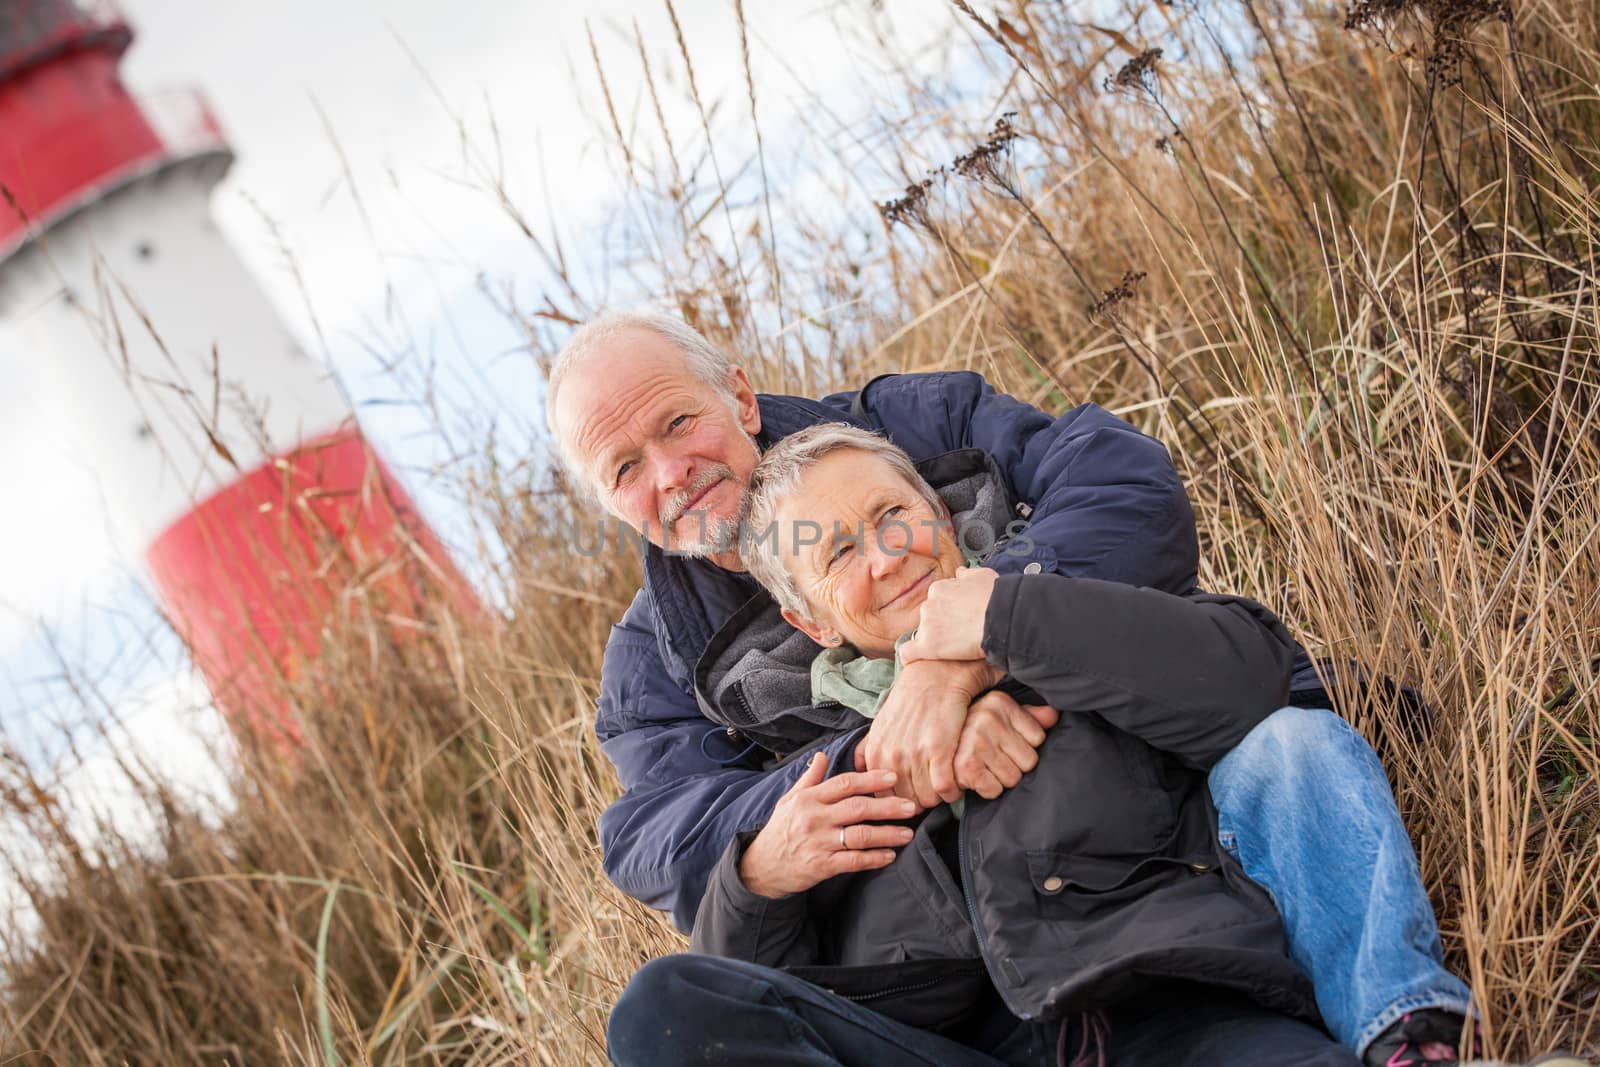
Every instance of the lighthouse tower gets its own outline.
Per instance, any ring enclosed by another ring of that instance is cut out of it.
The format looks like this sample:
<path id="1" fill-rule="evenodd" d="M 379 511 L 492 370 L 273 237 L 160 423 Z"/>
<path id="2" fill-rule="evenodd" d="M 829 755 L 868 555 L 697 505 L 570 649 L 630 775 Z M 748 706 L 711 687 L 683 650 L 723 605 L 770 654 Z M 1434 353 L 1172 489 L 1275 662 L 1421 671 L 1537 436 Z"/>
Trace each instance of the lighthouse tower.
<path id="1" fill-rule="evenodd" d="M 220 707 L 273 734 L 296 736 L 277 683 L 303 673 L 337 612 L 372 606 L 404 630 L 442 598 L 471 606 L 473 595 L 399 484 L 363 439 L 346 401 L 317 360 L 304 351 L 213 223 L 208 201 L 234 158 L 204 99 L 192 90 L 136 99 L 121 82 L 117 68 L 133 37 L 117 7 L 102 0 L 5 0 L 0 8 L 0 344 L 42 371 L 75 417 L 61 431 L 97 475 L 124 537 L 140 545 L 165 611 L 190 645 Z M 57 515 L 29 521 L 74 521 Z"/>

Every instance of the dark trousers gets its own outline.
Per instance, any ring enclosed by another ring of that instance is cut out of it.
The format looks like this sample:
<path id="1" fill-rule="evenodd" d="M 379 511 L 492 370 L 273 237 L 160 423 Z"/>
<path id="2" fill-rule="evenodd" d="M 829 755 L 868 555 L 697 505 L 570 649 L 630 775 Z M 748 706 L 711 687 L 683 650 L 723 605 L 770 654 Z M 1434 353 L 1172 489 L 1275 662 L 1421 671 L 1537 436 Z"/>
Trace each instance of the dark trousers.
<path id="1" fill-rule="evenodd" d="M 772 1067 L 839 1065 L 869 1067 L 1001 1067 L 1046 1067 L 1057 1064 L 1061 1025 L 1024 1023 L 1000 1008 L 970 1034 L 970 1045 L 905 1025 L 803 980 L 757 965 L 698 954 L 680 954 L 654 960 L 638 971 L 613 1010 L 608 1033 L 610 1057 L 618 1067 L 715 1064 Z M 1104 1063 L 1109 1067 L 1358 1067 L 1357 1057 L 1317 1027 L 1199 987 L 1175 987 L 1104 1012 Z M 1076 1023 L 1069 1026 L 1064 1045 L 1066 1061 L 1073 1059 L 1084 1036 Z"/>

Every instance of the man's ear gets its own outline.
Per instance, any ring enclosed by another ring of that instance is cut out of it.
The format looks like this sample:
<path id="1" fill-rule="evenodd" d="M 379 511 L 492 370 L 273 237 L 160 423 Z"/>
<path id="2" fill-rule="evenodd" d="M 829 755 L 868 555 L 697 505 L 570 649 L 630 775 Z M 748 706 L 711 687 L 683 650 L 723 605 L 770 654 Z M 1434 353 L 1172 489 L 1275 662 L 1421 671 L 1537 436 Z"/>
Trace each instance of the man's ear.
<path id="1" fill-rule="evenodd" d="M 788 609 L 782 609 L 781 614 L 787 623 L 805 633 L 815 642 L 826 647 L 834 647 L 840 643 L 839 635 L 831 628 L 820 625 Z"/>
<path id="2" fill-rule="evenodd" d="M 731 373 L 735 408 L 741 427 L 752 437 L 760 433 L 761 426 L 760 411 L 753 388 L 741 367 L 733 367 Z"/>

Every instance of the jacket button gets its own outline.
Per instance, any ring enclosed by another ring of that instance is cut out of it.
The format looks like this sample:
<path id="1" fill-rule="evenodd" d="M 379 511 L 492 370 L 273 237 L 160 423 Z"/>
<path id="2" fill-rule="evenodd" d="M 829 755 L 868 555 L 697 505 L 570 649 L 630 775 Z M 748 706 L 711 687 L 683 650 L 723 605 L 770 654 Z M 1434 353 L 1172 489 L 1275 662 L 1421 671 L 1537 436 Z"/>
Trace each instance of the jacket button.
<path id="1" fill-rule="evenodd" d="M 1034 561 L 1027 564 L 1023 569 L 1024 574 L 1032 575 L 1041 573 L 1043 568 L 1041 563 Z"/>
<path id="2" fill-rule="evenodd" d="M 1204 873 L 1210 869 L 1210 865 L 1205 863 L 1194 863 L 1190 865 L 1193 872 L 1197 874 Z"/>
<path id="3" fill-rule="evenodd" d="M 1042 887 L 1046 893 L 1054 893 L 1059 891 L 1064 885 L 1064 880 L 1058 876 L 1050 876 L 1043 881 Z"/>

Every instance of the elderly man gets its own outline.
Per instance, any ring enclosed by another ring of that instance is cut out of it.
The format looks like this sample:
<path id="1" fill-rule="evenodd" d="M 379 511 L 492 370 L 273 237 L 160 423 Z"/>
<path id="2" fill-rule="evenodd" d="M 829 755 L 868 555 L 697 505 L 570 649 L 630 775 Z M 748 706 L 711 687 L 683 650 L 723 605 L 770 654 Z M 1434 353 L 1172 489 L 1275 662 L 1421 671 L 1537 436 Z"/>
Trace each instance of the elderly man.
<path id="1" fill-rule="evenodd" d="M 1182 596 L 1195 592 L 1198 554 L 1192 510 L 1163 446 L 1092 404 L 1053 418 L 993 390 L 973 373 L 885 376 L 856 392 L 815 399 L 754 394 L 744 373 L 681 321 L 646 313 L 600 317 L 576 333 L 553 367 L 547 399 L 551 428 L 569 464 L 615 515 L 648 537 L 642 589 L 607 642 L 596 730 L 626 792 L 602 817 L 600 831 L 607 873 L 623 892 L 671 913 L 679 929 L 690 930 L 711 872 L 735 835 L 766 827 L 778 802 L 805 773 L 812 750 L 766 751 L 703 716 L 695 695 L 695 668 L 713 635 L 761 591 L 742 569 L 728 534 L 736 522 L 744 487 L 764 448 L 800 429 L 833 420 L 883 432 L 917 461 L 969 447 L 989 454 L 1027 522 L 1025 551 L 1004 553 L 989 563 L 996 571 L 1106 579 Z M 1406 1030 L 1430 1010 L 1465 1014 L 1468 993 L 1459 982 L 1439 980 L 1437 931 L 1425 901 L 1373 891 L 1387 885 L 1417 885 L 1416 862 L 1374 761 L 1297 717 L 1273 715 L 1234 748 L 1227 779 L 1212 776 L 1223 843 L 1238 850 L 1246 872 L 1273 891 L 1285 916 L 1291 951 L 1318 983 L 1320 1011 L 1340 1042 L 1369 1052 L 1376 1039 L 1431 1041 L 1434 1035 Z M 895 792 L 923 809 L 958 799 L 964 787 L 988 797 L 1015 785 L 1032 766 L 1055 712 L 1031 714 L 1000 693 L 986 692 L 987 674 L 966 664 L 929 660 L 907 664 L 868 730 L 826 736 L 818 745 L 846 789 L 893 776 Z M 891 829 L 824 794 L 806 809 L 804 842 L 823 877 L 882 865 Z M 763 896 L 782 896 L 789 855 L 752 845 L 738 867 L 744 885 Z M 1314 671 L 1301 652 L 1287 702 L 1302 706 L 1326 703 Z M 1328 968 L 1346 971 L 1337 983 L 1319 981 Z M 1298 915 L 1285 900 L 1317 902 Z M 1322 1000 L 1322 986 L 1339 991 L 1335 1002 Z M 817 722 L 837 711 L 818 706 Z"/>

